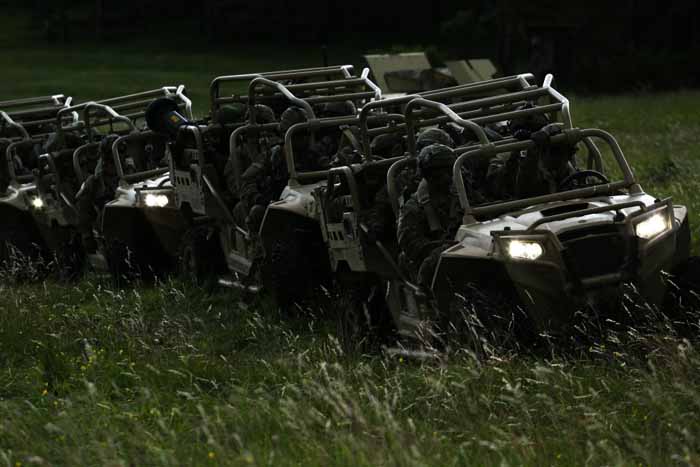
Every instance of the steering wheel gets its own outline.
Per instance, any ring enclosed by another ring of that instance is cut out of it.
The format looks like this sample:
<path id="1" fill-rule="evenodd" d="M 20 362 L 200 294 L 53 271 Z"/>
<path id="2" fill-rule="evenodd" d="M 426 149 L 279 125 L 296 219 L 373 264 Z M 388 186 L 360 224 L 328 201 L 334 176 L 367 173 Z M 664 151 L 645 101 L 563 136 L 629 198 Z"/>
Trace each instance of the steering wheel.
<path id="1" fill-rule="evenodd" d="M 576 172 L 566 177 L 559 185 L 559 191 L 564 191 L 574 186 L 574 182 L 583 181 L 585 186 L 590 186 L 610 183 L 609 179 L 602 173 L 598 171 L 589 169 Z M 590 177 L 597 179 L 597 183 L 589 183 L 584 180 Z"/>

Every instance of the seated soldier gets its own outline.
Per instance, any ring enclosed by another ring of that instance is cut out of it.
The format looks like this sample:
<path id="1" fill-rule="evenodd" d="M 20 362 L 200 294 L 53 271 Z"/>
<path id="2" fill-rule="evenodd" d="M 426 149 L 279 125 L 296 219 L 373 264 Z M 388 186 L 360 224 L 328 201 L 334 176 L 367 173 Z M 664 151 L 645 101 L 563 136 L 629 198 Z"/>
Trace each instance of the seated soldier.
<path id="1" fill-rule="evenodd" d="M 233 159 L 233 154 L 229 154 L 224 170 L 224 177 L 227 187 L 233 198 L 237 203 L 241 198 L 241 188 L 236 177 L 236 162 L 238 165 L 238 170 L 242 175 L 255 161 L 262 163 L 269 158 L 272 148 L 283 143 L 278 131 L 272 130 L 265 130 L 259 133 L 249 131 L 242 137 L 238 141 L 237 147 L 236 160 Z M 276 119 L 274 112 L 269 106 L 259 104 L 255 104 L 255 120 L 257 124 L 267 124 L 274 123 Z M 244 121 L 248 122 L 249 116 L 248 111 L 246 110 Z M 227 148 L 225 153 L 229 153 L 229 148 Z"/>
<path id="2" fill-rule="evenodd" d="M 386 133 L 380 134 L 373 138 L 370 145 L 372 155 L 384 158 L 389 158 L 398 157 L 404 155 L 406 148 L 405 138 L 400 134 L 396 132 Z"/>
<path id="3" fill-rule="evenodd" d="M 28 157 L 35 160 L 33 172 L 35 176 L 38 189 L 44 193 L 51 193 L 56 197 L 63 195 L 71 199 L 79 188 L 72 165 L 72 155 L 74 150 L 83 144 L 83 139 L 73 132 L 68 131 L 60 133 L 53 133 L 41 144 L 35 144 L 33 150 L 35 154 Z M 49 158 L 41 157 L 45 154 L 52 154 L 53 164 L 49 163 Z M 25 151 L 21 152 L 26 158 L 29 152 Z"/>
<path id="4" fill-rule="evenodd" d="M 396 223 L 386 183 L 376 194 L 373 205 L 366 214 L 366 222 L 369 231 L 368 235 L 370 242 L 385 240 L 394 237 Z M 418 187 L 418 183 L 415 164 L 410 163 L 397 174 L 397 188 L 400 193 L 399 205 L 403 205 Z M 426 147 L 432 144 L 442 144 L 448 147 L 452 148 L 453 141 L 447 133 L 437 128 L 429 128 L 422 131 L 418 136 L 416 143 L 416 149 L 418 153 Z M 383 150 L 383 145 L 390 142 L 392 138 L 398 137 L 401 144 L 394 147 L 390 150 L 403 153 L 403 138 L 396 133 L 377 135 L 371 144 L 377 149 Z"/>
<path id="5" fill-rule="evenodd" d="M 316 109 L 314 109 L 319 118 L 334 118 L 357 115 L 357 109 L 355 105 L 352 101 L 347 100 L 343 101 L 338 101 L 328 102 L 321 105 Z"/>
<path id="6" fill-rule="evenodd" d="M 407 267 L 420 286 L 429 287 L 441 252 L 448 247 L 454 244 L 454 237 L 461 220 L 458 200 L 452 184 L 452 168 L 456 159 L 453 150 L 445 145 L 433 144 L 422 149 L 418 156 L 418 169 L 422 179 L 417 190 L 401 208 L 398 224 L 398 241 Z"/>
<path id="7" fill-rule="evenodd" d="M 76 205 L 78 212 L 78 226 L 86 252 L 93 253 L 98 249 L 93 233 L 93 226 L 105 204 L 114 199 L 119 180 L 116 170 L 112 149 L 113 144 L 119 136 L 115 135 L 107 135 L 100 143 L 98 152 L 100 156 L 94 173 L 87 178 L 76 195 Z"/>
<path id="8" fill-rule="evenodd" d="M 519 199 L 533 197 L 557 192 L 562 181 L 576 171 L 572 163 L 576 150 L 576 146 L 564 145 L 551 146 L 549 142 L 550 137 L 561 132 L 561 127 L 557 124 L 549 124 L 529 134 L 521 130 L 516 136 L 521 139 L 530 138 L 536 141 L 536 146 L 524 151 L 515 151 L 509 154 L 499 154 L 491 160 L 488 170 L 487 179 L 488 194 L 491 198 L 496 200 Z"/>

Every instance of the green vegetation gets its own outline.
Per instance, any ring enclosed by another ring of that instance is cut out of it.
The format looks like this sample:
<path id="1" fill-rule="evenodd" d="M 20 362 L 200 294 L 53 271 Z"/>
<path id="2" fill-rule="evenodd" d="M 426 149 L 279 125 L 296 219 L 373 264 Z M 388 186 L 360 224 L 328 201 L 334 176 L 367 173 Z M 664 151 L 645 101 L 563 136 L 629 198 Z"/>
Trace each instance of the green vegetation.
<path id="1" fill-rule="evenodd" d="M 208 296 L 174 282 L 120 292 L 93 276 L 72 287 L 48 281 L 37 284 L 15 284 L 8 274 L 0 278 L 0 466 L 59 465 L 659 465 L 700 464 L 700 354 L 693 344 L 678 337 L 663 324 L 647 329 L 627 329 L 569 348 L 536 353 L 500 354 L 479 363 L 462 351 L 450 354 L 444 362 L 419 363 L 381 356 L 347 355 L 340 351 L 330 310 L 318 310 L 283 320 L 267 302 L 246 303 L 233 293 L 221 292 Z M 145 53 L 146 47 L 103 48 L 89 45 L 78 53 L 64 46 L 52 49 L 8 47 L 0 57 L 2 99 L 63 91 L 85 100 L 181 82 L 188 85 L 200 115 L 207 111 L 207 83 L 217 75 L 316 63 L 313 53 L 243 51 L 200 53 L 194 51 Z M 605 128 L 616 135 L 646 189 L 660 197 L 671 195 L 694 213 L 700 209 L 700 158 L 696 152 L 700 138 L 699 91 L 667 94 L 572 99 L 575 124 Z M 700 223 L 693 228 L 696 251 Z"/>

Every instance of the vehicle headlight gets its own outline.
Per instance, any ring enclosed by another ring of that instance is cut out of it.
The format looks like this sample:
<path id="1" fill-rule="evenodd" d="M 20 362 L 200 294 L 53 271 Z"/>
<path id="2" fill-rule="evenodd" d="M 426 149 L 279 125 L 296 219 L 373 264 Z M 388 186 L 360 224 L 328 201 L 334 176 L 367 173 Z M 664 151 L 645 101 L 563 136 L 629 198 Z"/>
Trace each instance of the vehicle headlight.
<path id="1" fill-rule="evenodd" d="M 167 195 L 161 194 L 154 194 L 146 194 L 144 198 L 144 202 L 147 207 L 164 207 L 169 204 L 169 199 Z"/>
<path id="2" fill-rule="evenodd" d="M 39 197 L 37 196 L 31 199 L 31 204 L 33 207 L 34 208 L 38 210 L 43 208 L 44 206 L 44 201 Z"/>
<path id="3" fill-rule="evenodd" d="M 507 252 L 510 257 L 516 259 L 535 260 L 542 256 L 544 249 L 540 243 L 533 241 L 513 240 L 509 240 L 507 244 Z"/>
<path id="4" fill-rule="evenodd" d="M 647 240 L 652 238 L 669 229 L 670 227 L 667 216 L 663 213 L 657 213 L 638 223 L 635 227 L 636 236 Z"/>

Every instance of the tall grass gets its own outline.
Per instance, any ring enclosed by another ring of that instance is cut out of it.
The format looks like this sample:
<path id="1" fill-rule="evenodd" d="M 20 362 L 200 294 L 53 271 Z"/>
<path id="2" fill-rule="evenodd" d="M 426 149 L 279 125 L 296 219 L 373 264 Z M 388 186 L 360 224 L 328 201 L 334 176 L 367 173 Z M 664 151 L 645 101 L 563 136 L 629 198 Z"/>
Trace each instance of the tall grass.
<path id="1" fill-rule="evenodd" d="M 0 278 L 0 466 L 63 465 L 700 465 L 700 356 L 694 340 L 680 336 L 664 319 L 633 327 L 613 326 L 573 345 L 518 352 L 499 351 L 479 360 L 460 350 L 439 361 L 419 362 L 381 355 L 344 354 L 329 311 L 320 310 L 284 319 L 265 299 L 251 301 L 225 291 L 209 296 L 175 281 L 121 291 L 95 276 L 68 287 L 48 280 L 28 285 L 7 271 Z M 244 49 L 227 51 L 81 45 L 81 49 L 5 44 L 0 60 L 0 99 L 59 92 L 87 100 L 180 82 L 187 84 L 199 114 L 207 113 L 207 85 L 215 75 L 315 64 L 315 51 L 298 52 Z M 694 213 L 699 209 L 700 92 L 687 91 L 670 94 L 573 99 L 574 124 L 612 130 L 646 189 L 657 197 L 672 196 Z M 698 223 L 693 224 L 694 249 L 698 247 Z"/>
<path id="2" fill-rule="evenodd" d="M 478 362 L 464 352 L 452 353 L 440 362 L 423 363 L 376 355 L 344 355 L 324 313 L 282 320 L 267 302 L 243 304 L 234 293 L 206 296 L 173 281 L 147 289 L 113 290 L 95 278 L 69 288 L 50 283 L 0 288 L 0 465 L 571 465 L 590 464 L 641 465 L 697 464 L 700 428 L 700 354 L 694 345 L 661 325 L 641 330 L 630 328 L 600 336 L 586 347 L 537 353 L 499 354 Z"/>

